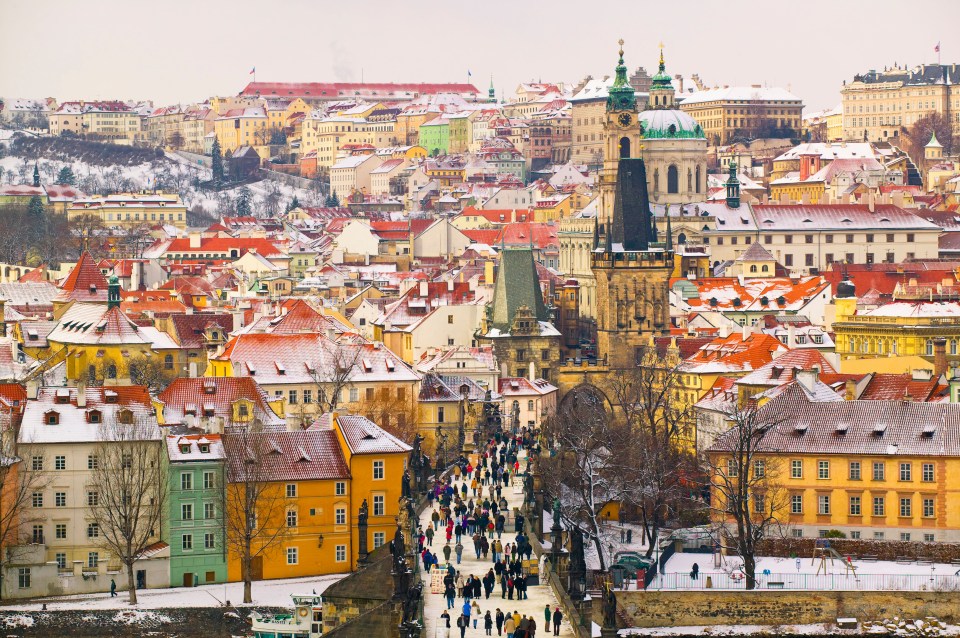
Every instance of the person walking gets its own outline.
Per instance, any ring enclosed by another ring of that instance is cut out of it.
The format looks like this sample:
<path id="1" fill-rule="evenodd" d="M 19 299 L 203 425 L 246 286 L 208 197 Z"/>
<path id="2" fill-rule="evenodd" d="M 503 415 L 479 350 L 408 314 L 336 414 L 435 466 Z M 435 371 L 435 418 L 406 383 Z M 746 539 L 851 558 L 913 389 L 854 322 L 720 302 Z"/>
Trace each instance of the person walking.
<path id="1" fill-rule="evenodd" d="M 536 620 L 533 616 L 529 616 L 529 623 L 527 629 L 528 638 L 535 638 L 537 626 Z"/>
<path id="2" fill-rule="evenodd" d="M 554 611 L 552 617 L 554 629 L 554 636 L 559 636 L 560 625 L 562 621 L 563 615 L 558 605 Z"/>
<path id="3" fill-rule="evenodd" d="M 444 610 L 440 617 L 444 624 L 444 632 L 443 634 L 445 638 L 449 638 L 450 634 L 451 623 L 450 616 L 447 610 Z"/>
<path id="4" fill-rule="evenodd" d="M 515 582 L 513 579 L 512 575 L 507 575 L 507 583 L 508 599 L 513 601 L 513 595 L 515 586 Z"/>
<path id="5" fill-rule="evenodd" d="M 440 515 L 437 509 L 434 508 L 431 515 L 431 519 L 433 523 L 433 528 L 435 531 L 438 530 L 440 519 Z"/>
<path id="6" fill-rule="evenodd" d="M 469 624 L 469 619 L 466 615 L 462 614 L 457 621 L 457 626 L 460 631 L 460 637 L 465 638 L 465 631 Z"/>
<path id="7" fill-rule="evenodd" d="M 457 565 L 461 563 L 463 549 L 463 545 L 458 541 L 455 547 L 456 561 Z"/>
<path id="8" fill-rule="evenodd" d="M 496 629 L 497 627 L 498 636 L 502 636 L 502 632 L 505 619 L 504 615 L 500 608 L 496 608 L 495 621 Z"/>
<path id="9" fill-rule="evenodd" d="M 452 550 L 449 544 L 449 538 L 447 542 L 442 549 L 446 564 L 450 562 L 450 557 Z"/>
<path id="10" fill-rule="evenodd" d="M 116 589 L 117 589 L 116 584 L 114 579 L 111 579 L 110 588 L 110 592 L 111 598 L 117 596 Z"/>
<path id="11" fill-rule="evenodd" d="M 507 638 L 513 638 L 516 630 L 516 623 L 513 615 L 509 615 L 505 617 L 504 624 L 504 630 L 506 634 Z"/>
<path id="12" fill-rule="evenodd" d="M 456 590 L 453 584 L 448 584 L 445 588 L 444 593 L 448 610 L 453 608 L 455 600 L 456 594 Z M 449 617 L 448 619 L 448 627 L 449 625 Z"/>
<path id="13" fill-rule="evenodd" d="M 545 626 L 549 626 L 552 617 L 552 613 L 549 604 L 546 604 L 544 610 Z"/>
<path id="14" fill-rule="evenodd" d="M 471 607 L 472 611 L 471 616 L 474 630 L 477 628 L 480 617 L 481 610 L 476 599 L 473 599 Z"/>
<path id="15" fill-rule="evenodd" d="M 427 541 L 427 546 L 432 546 L 432 542 L 435 534 L 435 531 L 433 527 L 428 527 L 425 533 Z"/>
<path id="16" fill-rule="evenodd" d="M 487 610 L 484 617 L 484 623 L 485 635 L 489 636 L 492 635 L 492 630 L 494 622 L 490 611 Z"/>

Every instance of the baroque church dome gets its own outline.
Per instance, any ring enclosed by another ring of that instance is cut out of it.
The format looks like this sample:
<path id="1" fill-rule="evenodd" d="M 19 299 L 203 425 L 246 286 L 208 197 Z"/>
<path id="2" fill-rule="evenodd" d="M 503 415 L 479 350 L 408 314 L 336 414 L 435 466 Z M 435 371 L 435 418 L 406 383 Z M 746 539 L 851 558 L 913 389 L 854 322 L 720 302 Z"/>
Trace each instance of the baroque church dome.
<path id="1" fill-rule="evenodd" d="M 650 139 L 705 139 L 704 131 L 694 118 L 682 111 L 675 109 L 654 109 L 644 111 L 638 115 L 642 129 L 641 133 L 643 138 Z"/>

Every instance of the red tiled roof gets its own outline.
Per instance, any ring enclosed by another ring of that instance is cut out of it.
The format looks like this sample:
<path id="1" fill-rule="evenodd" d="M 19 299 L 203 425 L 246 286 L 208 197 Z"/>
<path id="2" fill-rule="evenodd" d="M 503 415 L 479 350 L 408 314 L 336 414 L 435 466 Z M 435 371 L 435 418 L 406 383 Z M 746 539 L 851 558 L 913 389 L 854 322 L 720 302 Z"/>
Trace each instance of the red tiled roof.
<path id="1" fill-rule="evenodd" d="M 18 279 L 18 283 L 38 283 L 47 281 L 46 276 L 46 265 L 42 264 L 26 273 Z"/>
<path id="2" fill-rule="evenodd" d="M 206 417 L 222 418 L 225 425 L 230 425 L 233 420 L 233 405 L 237 400 L 246 399 L 254 404 L 253 415 L 259 417 L 266 426 L 282 426 L 285 422 L 274 411 L 269 404 L 267 395 L 253 378 L 244 377 L 190 378 L 178 377 L 157 397 L 164 404 L 163 411 L 165 425 L 183 424 L 188 412 L 192 411 L 197 418 Z M 206 414 L 208 408 L 212 408 L 213 414 Z"/>
<path id="3" fill-rule="evenodd" d="M 233 319 L 231 315 L 223 313 L 196 313 L 192 314 L 175 314 L 171 318 L 176 340 L 183 349 L 201 349 L 207 346 L 205 335 L 206 329 L 212 324 L 219 326 L 219 330 L 225 339 L 233 327 Z"/>
<path id="4" fill-rule="evenodd" d="M 874 288 L 882 296 L 891 296 L 897 284 L 906 284 L 912 279 L 916 279 L 918 284 L 937 284 L 946 278 L 953 278 L 953 272 L 960 268 L 960 261 L 942 261 L 931 260 L 923 261 L 906 262 L 898 264 L 883 263 L 840 265 L 834 264 L 833 268 L 822 273 L 823 277 L 829 281 L 835 290 L 846 274 L 854 284 L 858 295 L 862 295 Z"/>
<path id="5" fill-rule="evenodd" d="M 474 243 L 484 244 L 492 246 L 497 245 L 501 231 L 498 229 L 474 229 L 460 231 Z"/>
<path id="6" fill-rule="evenodd" d="M 558 228 L 555 224 L 524 222 L 513 222 L 503 227 L 501 236 L 497 242 L 509 245 L 530 245 L 532 240 L 532 245 L 537 248 L 559 247 Z"/>
<path id="7" fill-rule="evenodd" d="M 355 330 L 352 326 L 344 324 L 333 317 L 326 315 L 315 309 L 302 299 L 296 299 L 284 304 L 287 312 L 276 317 L 264 317 L 253 326 L 251 326 L 250 332 L 260 331 L 277 334 L 323 333 L 330 327 L 338 334 Z"/>
<path id="8" fill-rule="evenodd" d="M 756 370 L 772 361 L 778 355 L 788 349 L 775 338 L 765 334 L 750 334 L 745 340 L 739 332 L 724 338 L 717 338 L 701 348 L 695 355 L 687 359 L 686 367 L 692 371 L 702 366 L 716 366 L 720 369 L 727 370 L 731 372 Z"/>
<path id="9" fill-rule="evenodd" d="M 250 82 L 239 94 L 243 96 L 260 96 L 268 98 L 272 96 L 289 97 L 302 97 L 306 99 L 332 99 L 339 96 L 352 97 L 358 92 L 365 94 L 381 93 L 385 99 L 396 98 L 408 92 L 412 98 L 420 94 L 457 93 L 479 94 L 479 90 L 470 83 L 362 83 L 320 82 L 298 83 L 270 82 Z"/>
<path id="10" fill-rule="evenodd" d="M 820 351 L 812 348 L 804 348 L 791 350 L 782 354 L 772 361 L 764 365 L 738 380 L 738 383 L 746 385 L 762 385 L 777 386 L 785 384 L 794 379 L 794 370 L 809 370 L 816 367 L 821 373 L 834 374 L 838 372 L 824 356 Z"/>
<path id="11" fill-rule="evenodd" d="M 218 253 L 230 258 L 232 249 L 237 250 L 240 256 L 252 250 L 267 258 L 284 256 L 283 252 L 269 240 L 261 238 L 206 237 L 201 239 L 199 248 L 190 248 L 190 238 L 181 238 L 172 240 L 166 248 L 166 253 Z"/>
<path id="12" fill-rule="evenodd" d="M 288 432 L 240 433 L 228 433 L 222 437 L 227 456 L 229 479 L 238 482 L 249 472 L 260 480 L 279 481 L 350 479 L 350 474 L 335 432 L 329 429 L 312 429 Z"/>
<path id="13" fill-rule="evenodd" d="M 84 252 L 75 266 L 60 286 L 61 292 L 57 298 L 61 300 L 104 302 L 107 300 L 108 281 L 100 270 L 97 264 L 88 252 Z"/>
<path id="14" fill-rule="evenodd" d="M 928 380 L 914 380 L 911 373 L 901 374 L 875 373 L 857 399 L 862 400 L 901 400 L 908 396 L 915 401 L 928 401 L 939 398 L 939 393 L 945 388 L 939 384 L 939 379 L 935 377 Z"/>

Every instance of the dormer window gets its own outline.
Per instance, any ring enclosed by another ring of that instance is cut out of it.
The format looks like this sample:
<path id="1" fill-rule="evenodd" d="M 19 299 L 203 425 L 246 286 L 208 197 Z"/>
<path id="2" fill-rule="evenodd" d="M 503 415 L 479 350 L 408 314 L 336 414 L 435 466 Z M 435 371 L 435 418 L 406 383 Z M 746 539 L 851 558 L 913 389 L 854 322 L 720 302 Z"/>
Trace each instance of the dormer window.
<path id="1" fill-rule="evenodd" d="M 104 394 L 106 403 L 111 404 L 116 404 L 118 401 L 118 397 L 117 393 L 111 390 L 107 390 Z"/>
<path id="2" fill-rule="evenodd" d="M 216 385 L 212 382 L 208 382 L 204 384 L 204 394 L 215 394 L 216 390 Z"/>
<path id="3" fill-rule="evenodd" d="M 55 404 L 68 404 L 70 399 L 70 395 L 69 390 L 65 389 L 61 389 L 56 391 Z"/>
<path id="4" fill-rule="evenodd" d="M 210 449 L 209 445 L 207 444 L 201 444 L 199 447 L 199 451 L 204 454 L 209 453 Z"/>
<path id="5" fill-rule="evenodd" d="M 127 409 L 123 409 L 118 412 L 118 422 L 122 424 L 133 424 L 133 412 Z"/>
<path id="6" fill-rule="evenodd" d="M 89 423 L 97 424 L 102 422 L 102 413 L 98 410 L 90 410 L 87 414 Z"/>
<path id="7" fill-rule="evenodd" d="M 97 286 L 95 285 L 90 285 L 89 288 L 89 292 L 92 294 L 96 294 L 97 292 Z"/>
<path id="8" fill-rule="evenodd" d="M 181 444 L 179 447 L 181 453 L 184 454 L 189 454 L 190 452 L 190 445 L 188 444 Z"/>
<path id="9" fill-rule="evenodd" d="M 44 423 L 47 425 L 58 425 L 60 422 L 60 416 L 58 412 L 54 411 L 47 411 L 44 416 Z"/>

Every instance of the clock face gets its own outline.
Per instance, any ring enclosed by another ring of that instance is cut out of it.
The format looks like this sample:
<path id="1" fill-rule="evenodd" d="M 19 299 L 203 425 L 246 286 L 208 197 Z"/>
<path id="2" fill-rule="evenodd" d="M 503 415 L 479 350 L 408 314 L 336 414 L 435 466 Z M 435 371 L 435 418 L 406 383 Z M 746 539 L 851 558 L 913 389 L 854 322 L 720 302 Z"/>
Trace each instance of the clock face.
<path id="1" fill-rule="evenodd" d="M 630 125 L 632 121 L 630 114 L 626 113 L 621 113 L 618 118 L 618 121 L 620 125 L 625 127 Z"/>

